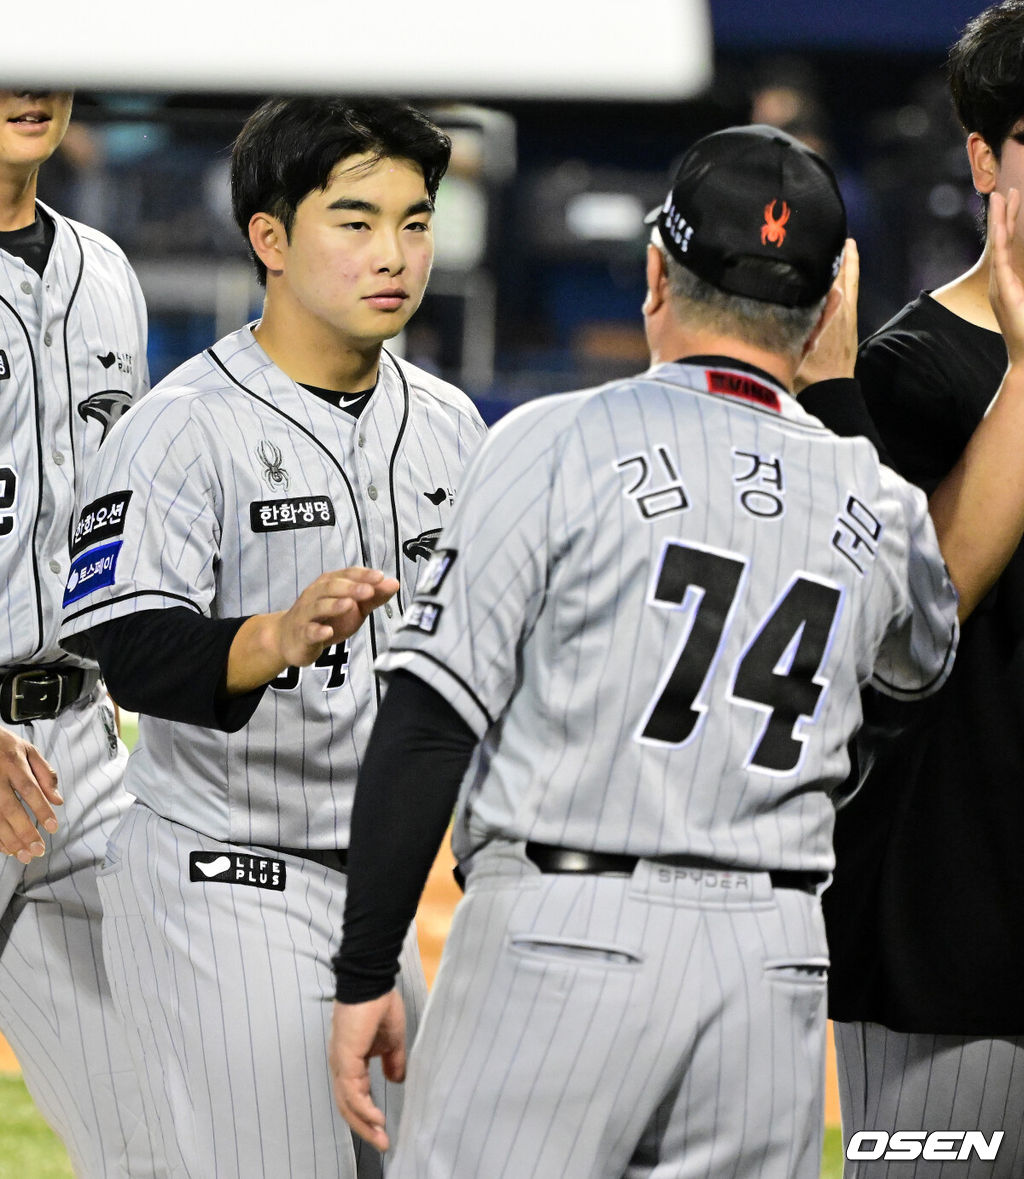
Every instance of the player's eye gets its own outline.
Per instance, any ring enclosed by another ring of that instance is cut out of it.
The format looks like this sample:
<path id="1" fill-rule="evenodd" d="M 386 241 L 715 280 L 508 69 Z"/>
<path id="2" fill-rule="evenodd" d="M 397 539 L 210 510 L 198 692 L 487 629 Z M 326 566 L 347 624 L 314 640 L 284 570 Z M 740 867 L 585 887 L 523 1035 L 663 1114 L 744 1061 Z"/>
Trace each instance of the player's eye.
<path id="1" fill-rule="evenodd" d="M 341 223 L 340 227 L 355 230 L 368 230 L 370 227 L 368 223 L 364 221 L 347 221 Z"/>
<path id="2" fill-rule="evenodd" d="M 422 233 L 430 231 L 430 223 L 423 221 L 415 221 L 406 224 L 405 228 L 414 232 Z"/>

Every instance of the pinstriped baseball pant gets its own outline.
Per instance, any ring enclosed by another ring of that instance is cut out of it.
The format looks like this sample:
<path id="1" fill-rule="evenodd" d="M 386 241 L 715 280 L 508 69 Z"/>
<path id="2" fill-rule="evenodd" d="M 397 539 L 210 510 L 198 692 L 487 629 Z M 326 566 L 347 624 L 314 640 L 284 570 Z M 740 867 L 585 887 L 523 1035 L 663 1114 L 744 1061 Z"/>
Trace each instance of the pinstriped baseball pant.
<path id="1" fill-rule="evenodd" d="M 300 857 L 267 850 L 261 854 L 285 862 L 285 890 L 190 880 L 189 853 L 202 851 L 212 862 L 233 852 L 260 851 L 223 843 L 165 819 L 136 802 L 113 835 L 99 881 L 103 907 L 103 951 L 116 1002 L 124 1017 L 146 1111 L 168 1157 L 172 1179 L 380 1179 L 382 1156 L 353 1135 L 335 1107 L 327 1055 L 335 985 L 330 960 L 340 941 L 346 881 L 343 873 Z M 426 986 L 412 929 L 402 954 L 400 981 L 412 1038 L 426 999 Z M 385 1083 L 376 1063 L 372 1077 L 375 1100 L 394 1124 L 400 1116 L 403 1086 Z"/>
<path id="2" fill-rule="evenodd" d="M 823 1135 L 826 947 L 819 900 L 806 892 L 773 890 L 766 873 L 734 873 L 727 889 L 722 873 L 686 872 L 641 861 L 631 877 L 540 874 L 522 853 L 522 845 L 493 846 L 475 858 L 411 1058 L 403 1118 L 389 1179 L 747 1179 L 818 1179 Z"/>
<path id="3" fill-rule="evenodd" d="M 112 1001 L 102 961 L 96 872 L 108 837 L 131 801 L 121 787 L 127 753 L 114 737 L 112 709 L 99 690 L 54 720 L 33 722 L 16 730 L 38 748 L 56 770 L 65 805 L 56 809 L 60 826 L 55 836 L 46 836 L 47 854 L 26 867 L 7 857 L 0 866 L 0 1027 L 18 1056 L 29 1091 L 48 1122 L 64 1142 L 79 1179 L 136 1179 L 165 1173 L 154 1158 L 126 1040 Z"/>
<path id="4" fill-rule="evenodd" d="M 913 1161 L 847 1160 L 844 1172 L 845 1179 L 1020 1179 L 1024 1172 L 1024 1037 L 976 1037 L 897 1032 L 871 1022 L 834 1023 L 844 1145 L 858 1131 L 979 1131 L 989 1143 L 995 1131 L 1005 1132 L 994 1161 L 974 1156 L 961 1160 L 944 1162 L 919 1158 Z"/>

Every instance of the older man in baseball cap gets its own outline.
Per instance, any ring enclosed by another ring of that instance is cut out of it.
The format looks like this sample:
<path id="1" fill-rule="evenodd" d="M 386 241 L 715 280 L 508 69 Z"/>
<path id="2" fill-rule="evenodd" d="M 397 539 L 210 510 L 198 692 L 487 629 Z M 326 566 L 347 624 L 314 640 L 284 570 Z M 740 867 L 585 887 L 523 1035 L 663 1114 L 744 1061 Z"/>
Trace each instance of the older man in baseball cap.
<path id="1" fill-rule="evenodd" d="M 392 1077 L 405 1074 L 404 1015 L 393 987 L 399 946 L 454 803 L 454 847 L 467 886 L 411 1057 L 405 1111 L 389 1179 L 529 1176 L 533 1179 L 719 1175 L 817 1179 L 821 1159 L 827 952 L 819 899 L 832 867 L 833 790 L 845 779 L 865 682 L 904 699 L 931 693 L 948 675 L 956 643 L 958 603 L 922 494 L 882 466 L 867 440 L 836 438 L 790 396 L 795 373 L 842 297 L 833 285 L 846 235 L 843 204 L 826 163 L 776 129 L 749 126 L 704 138 L 687 153 L 651 232 L 644 313 L 653 366 L 635 378 L 527 404 L 497 426 L 472 464 L 461 497 L 389 652 L 376 666 L 390 681 L 357 787 L 332 1049 L 335 1095 L 350 1125 L 378 1147 L 388 1143 L 383 1117 L 369 1098 L 367 1060 L 379 1054 Z M 994 491 L 987 462 L 1024 429 L 1024 362 L 1018 360 L 960 472 L 956 510 L 939 517 L 965 613 L 1024 528 L 1024 480 Z M 1014 357 L 1024 356 L 1024 290 L 1008 317 Z M 995 527 L 970 548 L 957 538 L 984 515 Z"/>

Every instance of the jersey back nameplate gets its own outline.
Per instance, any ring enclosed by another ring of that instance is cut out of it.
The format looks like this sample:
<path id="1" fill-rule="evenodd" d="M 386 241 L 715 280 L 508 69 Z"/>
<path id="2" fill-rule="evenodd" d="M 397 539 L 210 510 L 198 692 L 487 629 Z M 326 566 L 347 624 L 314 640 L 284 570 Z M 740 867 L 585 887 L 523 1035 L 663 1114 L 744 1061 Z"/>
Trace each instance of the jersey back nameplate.
<path id="1" fill-rule="evenodd" d="M 258 501 L 250 503 L 250 519 L 252 530 L 258 533 L 266 533 L 314 527 L 325 527 L 335 525 L 336 517 L 332 500 L 326 494 L 265 501 Z"/>

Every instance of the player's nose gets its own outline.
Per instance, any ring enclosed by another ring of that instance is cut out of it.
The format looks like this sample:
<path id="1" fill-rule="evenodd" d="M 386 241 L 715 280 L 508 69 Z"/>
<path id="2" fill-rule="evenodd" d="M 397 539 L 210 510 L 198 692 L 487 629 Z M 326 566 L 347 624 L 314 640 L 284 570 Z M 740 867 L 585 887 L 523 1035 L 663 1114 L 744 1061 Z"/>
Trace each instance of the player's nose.
<path id="1" fill-rule="evenodd" d="M 405 257 L 400 234 L 391 230 L 386 230 L 378 235 L 378 251 L 376 268 L 378 273 L 399 274 L 405 267 Z"/>

